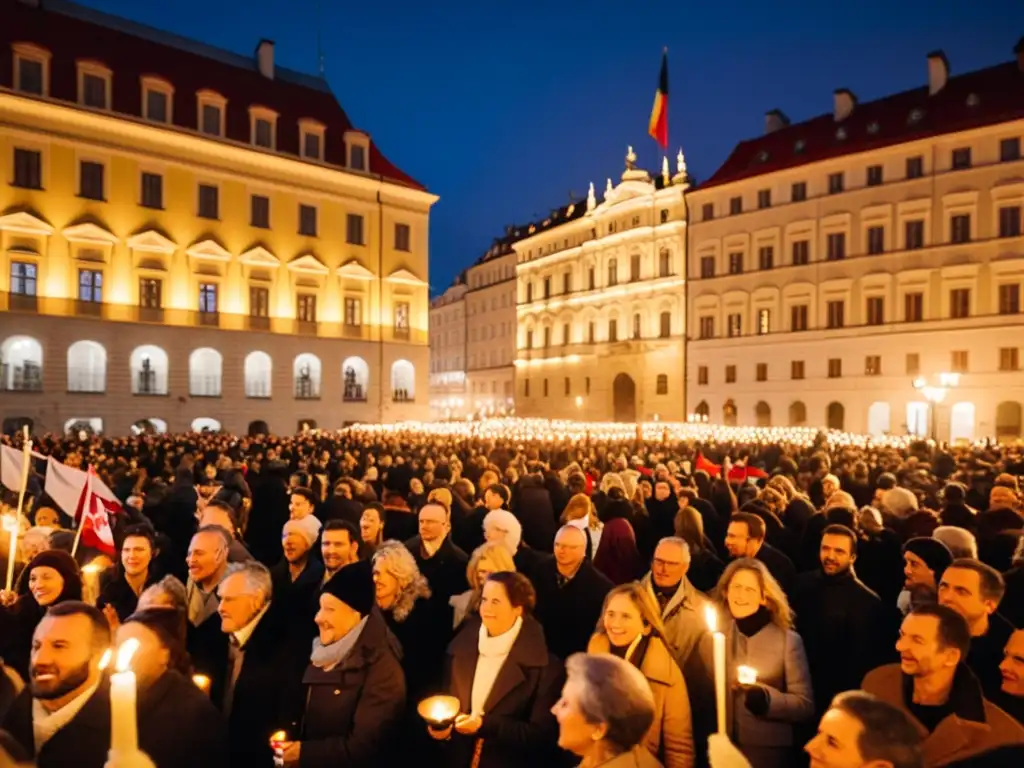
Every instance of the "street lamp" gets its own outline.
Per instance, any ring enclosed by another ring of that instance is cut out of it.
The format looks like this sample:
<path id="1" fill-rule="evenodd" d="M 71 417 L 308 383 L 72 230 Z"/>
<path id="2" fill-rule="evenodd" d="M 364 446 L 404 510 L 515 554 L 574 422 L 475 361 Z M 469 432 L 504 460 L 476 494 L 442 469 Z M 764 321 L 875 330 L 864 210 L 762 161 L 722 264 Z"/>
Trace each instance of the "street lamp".
<path id="1" fill-rule="evenodd" d="M 958 386 L 960 377 L 958 373 L 943 372 L 937 375 L 938 385 L 931 385 L 925 377 L 916 377 L 912 383 L 914 388 L 919 391 L 929 404 L 929 419 L 931 423 L 931 438 L 933 442 L 937 442 L 937 406 L 943 402 L 949 390 Z"/>

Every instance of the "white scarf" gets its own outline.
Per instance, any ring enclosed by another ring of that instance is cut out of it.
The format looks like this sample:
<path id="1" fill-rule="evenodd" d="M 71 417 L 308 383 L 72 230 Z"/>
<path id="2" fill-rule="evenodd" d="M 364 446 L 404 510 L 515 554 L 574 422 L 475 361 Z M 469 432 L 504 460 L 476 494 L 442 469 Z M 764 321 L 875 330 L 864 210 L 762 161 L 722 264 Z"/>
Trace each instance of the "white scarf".
<path id="1" fill-rule="evenodd" d="M 509 630 L 498 636 L 489 636 L 486 627 L 481 623 L 478 639 L 478 650 L 479 656 L 473 680 L 471 692 L 471 714 L 483 716 L 484 708 L 495 681 L 513 646 L 522 628 L 523 621 L 520 615 Z"/>

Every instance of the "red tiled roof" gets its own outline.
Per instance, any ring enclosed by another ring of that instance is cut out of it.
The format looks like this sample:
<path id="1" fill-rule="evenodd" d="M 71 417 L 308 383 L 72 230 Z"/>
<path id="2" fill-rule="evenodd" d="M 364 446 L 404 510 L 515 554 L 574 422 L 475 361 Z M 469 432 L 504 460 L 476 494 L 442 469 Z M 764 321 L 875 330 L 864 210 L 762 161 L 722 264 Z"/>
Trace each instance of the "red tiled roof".
<path id="1" fill-rule="evenodd" d="M 704 189 L 810 163 L 943 134 L 956 132 L 1018 119 L 1024 117 L 1024 75 L 1017 62 L 1012 61 L 950 78 L 938 93 L 930 96 L 926 86 L 856 105 L 849 117 L 837 123 L 831 112 L 738 144 L 724 164 L 699 189 Z M 841 128 L 845 133 L 845 139 L 838 134 Z"/>
<path id="2" fill-rule="evenodd" d="M 262 106 L 278 112 L 277 153 L 299 156 L 299 119 L 310 118 L 326 125 L 325 162 L 344 168 L 347 151 L 342 136 L 353 125 L 324 80 L 277 67 L 272 81 L 259 73 L 255 56 L 244 57 L 67 2 L 50 1 L 35 9 L 19 2 L 4 2 L 0 32 L 0 87 L 13 86 L 13 57 L 6 53 L 12 43 L 32 43 L 50 51 L 50 97 L 74 103 L 77 99 L 77 60 L 94 60 L 113 70 L 112 111 L 137 117 L 142 116 L 141 76 L 163 77 L 174 86 L 173 121 L 179 127 L 195 131 L 197 124 L 197 92 L 203 89 L 215 90 L 227 99 L 225 122 L 227 139 L 250 144 L 250 106 Z M 370 142 L 369 171 L 397 183 L 419 189 L 426 188 L 396 167 Z"/>

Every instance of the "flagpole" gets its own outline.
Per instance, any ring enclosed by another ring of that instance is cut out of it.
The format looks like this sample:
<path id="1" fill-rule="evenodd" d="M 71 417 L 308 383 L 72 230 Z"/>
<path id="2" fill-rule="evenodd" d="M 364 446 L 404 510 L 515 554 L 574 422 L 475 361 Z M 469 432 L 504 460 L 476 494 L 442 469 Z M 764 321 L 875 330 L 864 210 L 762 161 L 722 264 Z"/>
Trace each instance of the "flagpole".
<path id="1" fill-rule="evenodd" d="M 87 475 L 85 489 L 85 493 L 80 518 L 71 552 L 72 559 L 76 556 L 77 550 L 82 533 L 87 512 L 86 509 L 91 506 L 91 491 L 92 469 L 90 465 Z"/>
<path id="2" fill-rule="evenodd" d="M 21 520 L 29 475 L 32 452 L 32 442 L 29 436 L 29 429 L 28 425 L 23 425 L 23 442 L 22 475 L 17 510 L 10 532 L 10 539 L 6 578 L 6 591 L 12 591 L 14 568 L 16 556 L 18 535 L 20 531 Z"/>

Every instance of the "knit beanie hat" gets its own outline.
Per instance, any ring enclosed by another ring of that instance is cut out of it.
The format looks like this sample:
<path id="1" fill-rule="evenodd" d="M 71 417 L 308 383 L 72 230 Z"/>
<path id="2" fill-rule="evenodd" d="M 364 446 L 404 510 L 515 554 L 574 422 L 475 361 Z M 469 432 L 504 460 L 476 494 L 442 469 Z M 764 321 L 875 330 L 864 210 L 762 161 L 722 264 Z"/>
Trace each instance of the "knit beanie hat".
<path id="1" fill-rule="evenodd" d="M 27 593 L 29 577 L 33 569 L 39 567 L 50 567 L 57 571 L 64 580 L 64 585 L 61 593 L 55 602 L 62 602 L 68 600 L 82 600 L 82 584 L 80 572 L 78 565 L 70 554 L 61 550 L 49 549 L 38 553 L 27 565 L 24 570 L 25 577 L 23 581 L 24 589 Z"/>
<path id="2" fill-rule="evenodd" d="M 161 643 L 169 652 L 169 668 L 188 673 L 189 668 L 188 655 L 186 649 L 187 625 L 187 618 L 185 613 L 182 609 L 167 607 L 155 607 L 137 611 L 126 619 L 124 623 L 135 622 L 148 628 L 157 635 Z"/>
<path id="3" fill-rule="evenodd" d="M 937 584 L 946 569 L 950 566 L 954 558 L 948 547 L 942 542 L 936 539 L 923 537 L 909 539 L 902 548 L 903 553 L 910 552 L 921 558 L 933 573 Z"/>
<path id="4" fill-rule="evenodd" d="M 323 587 L 322 593 L 331 595 L 347 605 L 353 610 L 365 616 L 371 612 L 375 603 L 375 593 L 371 568 L 367 567 L 368 561 L 364 561 L 343 567 L 329 579 Z"/>
<path id="5" fill-rule="evenodd" d="M 297 533 L 306 539 L 311 548 L 317 540 L 322 524 L 314 515 L 308 515 L 300 520 L 292 519 L 285 523 L 283 527 L 282 536 L 284 537 L 293 532 Z"/>

